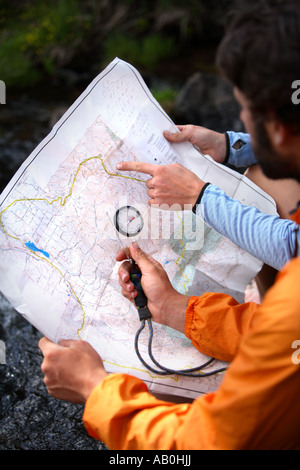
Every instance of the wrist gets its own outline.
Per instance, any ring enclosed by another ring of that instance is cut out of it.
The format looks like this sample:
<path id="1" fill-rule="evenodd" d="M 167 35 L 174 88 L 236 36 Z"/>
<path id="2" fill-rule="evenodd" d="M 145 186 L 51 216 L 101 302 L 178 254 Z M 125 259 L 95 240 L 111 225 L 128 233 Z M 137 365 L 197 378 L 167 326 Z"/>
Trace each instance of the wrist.
<path id="1" fill-rule="evenodd" d="M 193 188 L 191 196 L 189 200 L 189 202 L 192 208 L 195 206 L 198 201 L 199 197 L 199 194 L 203 194 L 202 193 L 207 184 L 207 183 L 197 177 L 197 180 L 193 186 Z"/>
<path id="2" fill-rule="evenodd" d="M 180 332 L 184 333 L 185 329 L 185 316 L 188 304 L 190 297 L 185 295 L 181 294 L 174 290 L 172 296 L 169 296 L 165 306 L 164 306 L 162 318 L 163 320 L 163 324 Z"/>
<path id="3" fill-rule="evenodd" d="M 99 369 L 99 371 L 95 372 L 92 377 L 89 377 L 86 381 L 86 383 L 84 389 L 82 393 L 84 402 L 86 402 L 88 398 L 94 389 L 95 388 L 108 376 L 108 373 L 104 370 L 106 369 Z"/>
<path id="4" fill-rule="evenodd" d="M 199 193 L 196 201 L 193 207 L 192 208 L 192 212 L 194 212 L 196 214 L 197 207 L 201 202 L 202 197 L 205 190 L 211 183 L 208 182 L 203 185 Z"/>
<path id="5" fill-rule="evenodd" d="M 225 151 L 225 155 L 224 159 L 222 163 L 226 164 L 229 160 L 230 154 L 230 141 L 228 132 L 224 132 L 225 140 L 225 147 L 226 145 Z"/>
<path id="6" fill-rule="evenodd" d="M 223 132 L 225 133 L 211 131 L 213 136 L 212 140 L 210 143 L 209 149 L 207 153 L 217 162 L 222 164 L 226 162 L 226 157 L 228 146 L 229 141 L 227 132 Z"/>

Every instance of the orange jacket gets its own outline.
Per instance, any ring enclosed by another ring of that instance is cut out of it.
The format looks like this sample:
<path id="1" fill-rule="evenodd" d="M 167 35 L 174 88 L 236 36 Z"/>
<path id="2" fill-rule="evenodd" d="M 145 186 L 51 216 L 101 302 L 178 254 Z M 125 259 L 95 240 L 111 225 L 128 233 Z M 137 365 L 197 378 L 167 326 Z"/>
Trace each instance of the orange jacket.
<path id="1" fill-rule="evenodd" d="M 86 428 L 90 435 L 104 442 L 111 449 L 276 449 L 300 449 L 300 290 L 299 286 L 300 272 L 300 258 L 296 258 L 287 264 L 279 274 L 274 285 L 267 293 L 261 305 L 253 303 L 239 304 L 231 297 L 225 294 L 207 293 L 199 297 L 190 297 L 186 314 L 185 334 L 201 352 L 231 363 L 218 390 L 199 397 L 191 404 L 175 404 L 158 400 L 148 393 L 146 385 L 139 379 L 123 374 L 108 375 L 92 392 L 86 403 L 83 418 Z"/>

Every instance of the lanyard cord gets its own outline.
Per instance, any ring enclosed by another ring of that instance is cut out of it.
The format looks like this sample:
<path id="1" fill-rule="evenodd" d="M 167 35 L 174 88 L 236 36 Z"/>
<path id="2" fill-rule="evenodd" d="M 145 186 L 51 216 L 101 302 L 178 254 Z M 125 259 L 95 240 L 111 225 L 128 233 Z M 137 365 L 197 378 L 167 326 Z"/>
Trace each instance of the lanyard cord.
<path id="1" fill-rule="evenodd" d="M 227 368 L 222 368 L 205 373 L 201 372 L 196 373 L 211 364 L 216 359 L 211 358 L 200 366 L 190 369 L 184 369 L 176 370 L 165 367 L 158 363 L 153 356 L 152 350 L 153 330 L 151 318 L 146 318 L 148 325 L 149 331 L 148 352 L 149 356 L 155 365 L 162 370 L 157 370 L 150 366 L 142 357 L 139 350 L 138 344 L 140 333 L 144 330 L 145 326 L 145 319 L 141 319 L 141 326 L 136 333 L 134 345 L 135 345 L 135 350 L 138 357 L 144 366 L 151 371 L 159 375 L 168 375 L 172 374 L 193 377 L 197 377 L 201 378 L 209 376 L 214 375 L 220 372 L 226 371 Z"/>
<path id="2" fill-rule="evenodd" d="M 197 377 L 201 378 L 217 374 L 224 371 L 228 368 L 223 368 L 204 373 L 201 370 L 211 364 L 216 359 L 211 358 L 204 363 L 197 367 L 189 369 L 184 369 L 176 370 L 165 367 L 158 363 L 154 357 L 152 351 L 153 331 L 151 315 L 147 305 L 147 299 L 141 285 L 141 271 L 138 265 L 132 259 L 132 265 L 130 273 L 130 277 L 138 293 L 134 300 L 138 312 L 141 325 L 136 334 L 134 343 L 136 354 L 144 366 L 149 370 L 159 375 L 168 375 L 172 374 L 193 377 Z M 157 370 L 150 366 L 142 357 L 139 350 L 138 343 L 140 334 L 145 329 L 145 320 L 147 320 L 149 331 L 148 352 L 149 356 L 153 362 L 160 370 Z"/>

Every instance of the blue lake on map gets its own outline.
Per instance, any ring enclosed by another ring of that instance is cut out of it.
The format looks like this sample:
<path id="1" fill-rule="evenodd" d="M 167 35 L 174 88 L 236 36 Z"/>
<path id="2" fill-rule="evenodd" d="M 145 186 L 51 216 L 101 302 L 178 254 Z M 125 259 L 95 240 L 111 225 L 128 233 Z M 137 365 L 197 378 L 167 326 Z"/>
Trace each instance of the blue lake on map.
<path id="1" fill-rule="evenodd" d="M 30 250 L 40 252 L 45 256 L 49 258 L 50 257 L 49 253 L 48 253 L 45 251 L 37 248 L 33 242 L 30 241 L 24 244 L 30 249 Z"/>

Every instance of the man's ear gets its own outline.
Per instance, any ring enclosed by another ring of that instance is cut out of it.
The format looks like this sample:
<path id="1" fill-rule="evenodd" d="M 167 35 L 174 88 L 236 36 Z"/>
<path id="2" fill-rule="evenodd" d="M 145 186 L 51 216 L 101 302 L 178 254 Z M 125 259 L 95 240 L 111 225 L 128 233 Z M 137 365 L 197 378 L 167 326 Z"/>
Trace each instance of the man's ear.
<path id="1" fill-rule="evenodd" d="M 281 149 L 287 143 L 291 136 L 291 130 L 287 126 L 277 119 L 273 119 L 267 120 L 265 123 L 265 127 L 269 138 L 273 148 L 277 149 Z"/>

